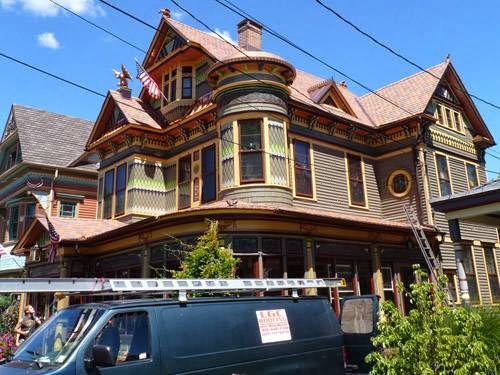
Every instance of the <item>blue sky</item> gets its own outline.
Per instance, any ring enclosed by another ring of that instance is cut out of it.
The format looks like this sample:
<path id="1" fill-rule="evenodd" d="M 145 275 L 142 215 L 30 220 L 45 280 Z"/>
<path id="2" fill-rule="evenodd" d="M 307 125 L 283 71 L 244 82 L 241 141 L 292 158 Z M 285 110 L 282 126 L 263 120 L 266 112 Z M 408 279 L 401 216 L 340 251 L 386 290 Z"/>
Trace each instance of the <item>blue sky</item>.
<path id="1" fill-rule="evenodd" d="M 492 0 L 479 2 L 435 1 L 404 2 L 393 0 L 370 1 L 354 0 L 323 0 L 346 17 L 419 64 L 428 67 L 439 64 L 449 52 L 453 63 L 469 91 L 500 106 L 500 72 L 498 66 L 500 58 L 500 3 Z M 62 11 L 48 0 L 0 0 L 0 51 L 103 93 L 117 86 L 111 69 L 118 69 L 121 63 L 126 64 L 130 71 L 134 71 L 134 56 L 141 60 L 143 55 L 138 51 L 92 27 L 69 13 Z M 375 45 L 340 21 L 312 0 L 256 0 L 250 1 L 232 0 L 260 20 L 369 87 L 375 89 L 414 73 L 416 69 Z M 4 126 L 11 104 L 16 103 L 94 120 L 102 104 L 102 98 L 41 75 L 0 57 L 0 130 Z M 72 10 L 115 33 L 146 50 L 153 35 L 152 30 L 125 17 L 96 0 L 56 0 Z M 241 19 L 212 0 L 177 0 L 211 26 L 236 38 L 236 25 Z M 160 21 L 160 8 L 170 8 L 175 18 L 200 29 L 205 29 L 168 0 L 158 1 L 108 0 L 114 4 L 155 25 Z M 332 77 L 338 81 L 345 79 L 268 34 L 264 34 L 263 44 L 265 49 L 283 56 L 297 67 L 325 78 Z M 496 139 L 500 143 L 500 111 L 480 103 L 475 103 Z M 496 146 L 488 152 L 494 156 L 487 156 L 487 169 L 500 172 L 500 147 Z M 359 95 L 365 90 L 348 81 L 350 89 Z M 140 90 L 136 79 L 131 85 L 136 96 Z"/>

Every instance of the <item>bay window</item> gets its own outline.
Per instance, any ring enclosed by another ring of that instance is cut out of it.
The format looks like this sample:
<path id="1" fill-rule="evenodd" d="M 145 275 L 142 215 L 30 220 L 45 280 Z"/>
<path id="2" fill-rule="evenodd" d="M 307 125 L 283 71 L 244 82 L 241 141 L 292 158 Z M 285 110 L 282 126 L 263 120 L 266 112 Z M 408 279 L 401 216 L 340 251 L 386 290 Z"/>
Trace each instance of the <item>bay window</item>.
<path id="1" fill-rule="evenodd" d="M 239 143 L 240 159 L 240 183 L 259 182 L 264 182 L 263 154 L 262 131 L 262 124 L 261 119 L 249 119 L 247 120 L 241 120 L 238 122 L 239 126 L 240 139 Z"/>
<path id="2" fill-rule="evenodd" d="M 216 160 L 215 145 L 211 145 L 203 149 L 201 158 L 202 166 L 202 192 L 201 196 L 202 204 L 216 199 Z"/>
<path id="3" fill-rule="evenodd" d="M 310 147 L 309 143 L 299 141 L 295 140 L 293 144 L 294 148 L 294 163 L 295 185 L 295 189 L 296 195 L 309 197 L 313 197 L 312 180 L 311 168 L 310 151 Z"/>
<path id="4" fill-rule="evenodd" d="M 116 216 L 124 214 L 125 210 L 125 196 L 126 186 L 127 164 L 125 163 L 117 167 L 116 172 L 115 196 L 115 211 L 114 215 Z"/>
<path id="5" fill-rule="evenodd" d="M 103 218 L 108 219 L 112 217 L 112 211 L 113 205 L 112 207 L 113 198 L 114 176 L 114 169 L 105 172 L 104 183 L 104 197 Z"/>
<path id="6" fill-rule="evenodd" d="M 189 208 L 191 204 L 191 154 L 179 159 L 178 176 L 178 203 L 179 209 Z"/>

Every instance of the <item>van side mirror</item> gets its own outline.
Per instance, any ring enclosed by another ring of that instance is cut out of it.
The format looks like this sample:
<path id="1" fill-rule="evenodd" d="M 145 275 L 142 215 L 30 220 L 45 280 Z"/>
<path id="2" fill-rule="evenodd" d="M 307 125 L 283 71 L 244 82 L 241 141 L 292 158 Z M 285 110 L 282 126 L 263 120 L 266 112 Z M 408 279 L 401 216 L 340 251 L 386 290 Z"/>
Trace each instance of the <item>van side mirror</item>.
<path id="1" fill-rule="evenodd" d="M 115 365 L 115 363 L 112 358 L 111 349 L 109 346 L 103 345 L 95 345 L 92 350 L 93 354 L 93 361 L 95 366 L 104 367 L 111 367 Z"/>

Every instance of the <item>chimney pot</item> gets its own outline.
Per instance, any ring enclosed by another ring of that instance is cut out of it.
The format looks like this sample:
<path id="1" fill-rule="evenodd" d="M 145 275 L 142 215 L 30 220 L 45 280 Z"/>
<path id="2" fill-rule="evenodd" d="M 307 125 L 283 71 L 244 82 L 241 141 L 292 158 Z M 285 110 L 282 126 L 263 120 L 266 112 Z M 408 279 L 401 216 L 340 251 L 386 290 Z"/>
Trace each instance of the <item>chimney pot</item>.
<path id="1" fill-rule="evenodd" d="M 262 26 L 256 22 L 248 19 L 245 19 L 238 24 L 238 35 L 239 39 L 238 44 L 241 48 L 252 51 L 258 51 L 262 49 Z"/>

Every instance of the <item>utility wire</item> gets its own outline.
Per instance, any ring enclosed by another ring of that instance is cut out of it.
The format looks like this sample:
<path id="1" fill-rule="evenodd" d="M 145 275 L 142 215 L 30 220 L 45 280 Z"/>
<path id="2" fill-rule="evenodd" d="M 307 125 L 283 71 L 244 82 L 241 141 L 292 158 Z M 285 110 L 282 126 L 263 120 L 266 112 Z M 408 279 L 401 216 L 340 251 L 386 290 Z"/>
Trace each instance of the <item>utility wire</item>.
<path id="1" fill-rule="evenodd" d="M 8 55 L 0 52 L 0 56 L 10 60 L 24 66 L 50 77 L 66 83 L 98 96 L 105 98 L 105 95 L 87 87 L 54 74 L 30 64 Z M 241 144 L 232 140 L 230 140 L 225 138 L 219 137 L 221 140 L 229 142 L 240 147 Z M 140 111 L 145 112 L 144 110 L 133 107 L 130 104 L 118 101 L 120 103 Z M 292 162 L 292 163 L 296 163 L 294 159 L 290 157 L 284 156 L 283 158 Z M 336 170 L 346 174 L 346 170 L 344 168 L 340 169 L 335 168 L 334 170 Z M 264 154 L 274 155 L 273 153 L 266 151 L 260 151 Z M 189 14 L 191 15 L 191 13 L 185 9 L 176 4 L 178 6 Z M 123 13 L 128 15 L 127 12 L 122 11 Z M 203 23 L 206 27 L 210 29 L 207 25 Z M 496 173 L 498 172 L 488 171 L 492 173 Z M 99 0 L 105 3 L 107 3 L 103 0 Z M 310 163 L 311 167 L 313 166 L 313 163 Z M 133 15 L 132 18 L 137 19 Z M 152 24 L 148 26 L 153 27 Z M 255 77 L 251 76 L 252 78 L 256 79 Z M 394 140 L 394 142 L 400 142 L 395 140 Z M 171 1 L 176 3 L 174 0 Z M 232 45 L 236 48 L 238 47 Z M 219 35 L 219 37 L 223 37 Z M 250 105 L 252 104 L 248 103 Z"/>
<path id="2" fill-rule="evenodd" d="M 51 2 L 62 9 L 66 11 L 79 18 L 85 22 L 100 30 L 109 35 L 117 39 L 135 49 L 145 54 L 146 53 L 148 53 L 143 49 L 129 42 L 123 38 L 108 30 L 103 27 L 100 26 L 86 18 L 72 11 L 54 0 L 48 0 Z"/>
<path id="3" fill-rule="evenodd" d="M 228 41 L 224 39 L 222 35 L 212 28 L 206 23 L 187 9 L 182 6 L 175 0 L 171 0 L 175 5 L 192 17 L 192 18 L 219 37 L 219 38 L 227 43 L 238 51 L 246 56 L 247 58 L 252 59 L 251 57 L 247 55 L 244 51 Z M 121 13 L 155 30 L 157 29 L 154 26 L 140 19 L 132 14 L 117 7 L 111 4 L 104 0 L 98 0 Z M 240 70 L 235 67 L 235 70 L 253 79 L 263 83 L 268 84 L 266 82 L 262 82 L 260 79 Z M 397 105 L 397 104 L 390 102 L 394 105 L 408 113 L 412 116 L 416 114 L 409 111 L 404 108 Z M 385 138 L 396 143 L 407 146 L 397 140 L 393 140 L 385 134 L 382 134 Z M 309 100 L 311 99 L 299 90 L 295 89 L 295 90 Z M 283 40 L 289 40 L 275 32 L 276 36 Z M 372 92 L 383 99 L 388 100 L 382 96 L 376 93 L 372 91 Z M 329 114 L 336 115 L 332 111 L 326 110 Z M 237 145 L 239 144 L 229 140 L 225 139 L 225 140 Z M 222 62 L 216 58 L 214 58 L 216 62 Z M 353 80 L 349 76 L 343 75 L 347 78 Z M 362 84 L 361 85 L 368 90 L 371 90 Z M 306 52 L 314 58 L 315 56 L 307 52 Z M 287 43 L 292 43 L 294 42 L 287 41 Z M 217 0 L 216 1 L 225 6 Z M 357 83 L 355 80 L 353 82 Z"/>
<path id="4" fill-rule="evenodd" d="M 409 64 L 426 73 L 438 80 L 441 80 L 441 78 L 423 67 L 417 63 L 411 60 L 395 50 L 386 44 L 380 41 L 373 36 L 367 32 L 363 30 L 358 26 L 346 18 L 337 11 L 332 8 L 320 0 L 314 0 L 325 9 L 326 9 L 333 14 L 342 21 L 369 39 L 376 44 Z M 469 92 L 465 89 L 458 87 L 452 87 L 461 91 L 473 98 L 496 109 L 500 110 L 500 105 L 498 105 Z"/>
<path id="5" fill-rule="evenodd" d="M 100 97 L 105 98 L 105 95 L 87 87 L 83 86 L 83 85 L 64 78 L 28 63 L 25 62 L 1 52 L 0 51 L 0 56 L 12 61 L 16 63 L 29 68 L 52 78 L 66 83 L 85 91 L 93 94 Z M 235 145 L 239 148 L 242 146 L 240 143 L 230 139 L 225 138 L 221 136 L 216 137 L 222 141 L 225 141 Z M 343 174 L 347 174 L 349 172 L 344 168 L 332 168 L 330 165 L 330 170 L 334 170 Z M 127 103 L 117 100 L 117 102 L 135 109 L 146 113 L 144 110 L 136 108 Z M 283 159 L 291 162 L 295 166 L 296 163 L 294 158 L 287 156 L 283 156 Z M 260 152 L 263 154 L 268 154 L 272 156 L 276 156 L 275 154 L 264 150 Z M 485 170 L 490 173 L 495 173 L 500 175 L 500 172 Z M 309 164 L 312 169 L 316 165 L 311 162 Z M 243 103 L 247 104 L 251 105 L 251 103 Z"/>
<path id="6" fill-rule="evenodd" d="M 412 116 L 418 115 L 417 114 L 396 103 L 380 94 L 363 83 L 325 61 L 321 59 L 289 39 L 285 36 L 275 31 L 268 26 L 257 20 L 248 13 L 241 10 L 237 10 L 225 4 L 219 0 L 215 0 L 216 2 L 235 13 L 245 18 L 249 18 L 263 26 L 263 29 L 272 35 L 293 47 L 325 66 L 359 86 L 395 107 Z M 174 0 L 171 1 L 182 9 Z M 235 6 L 234 4 L 226 0 L 227 3 Z"/>
<path id="7" fill-rule="evenodd" d="M 3 53 L 0 50 L 0 56 L 17 63 L 24 66 L 55 79 L 66 83 L 86 91 L 99 96 L 105 98 L 106 96 L 94 90 L 59 76 L 25 62 L 11 56 Z"/>

